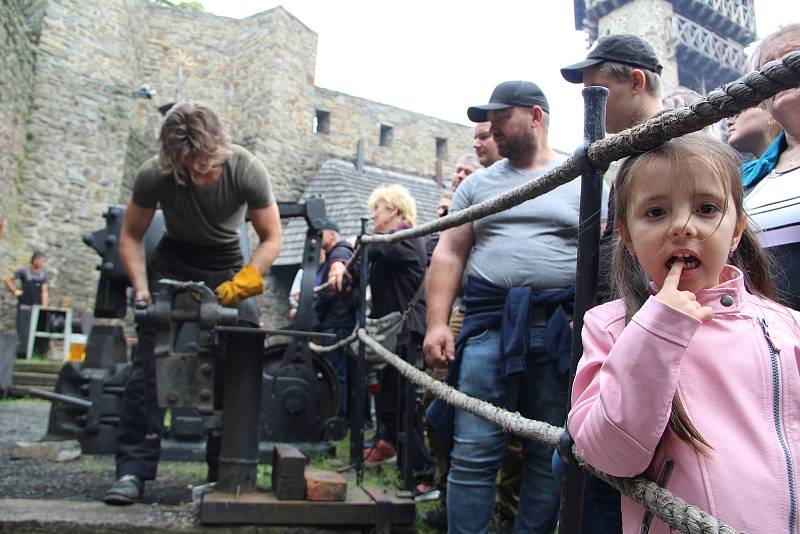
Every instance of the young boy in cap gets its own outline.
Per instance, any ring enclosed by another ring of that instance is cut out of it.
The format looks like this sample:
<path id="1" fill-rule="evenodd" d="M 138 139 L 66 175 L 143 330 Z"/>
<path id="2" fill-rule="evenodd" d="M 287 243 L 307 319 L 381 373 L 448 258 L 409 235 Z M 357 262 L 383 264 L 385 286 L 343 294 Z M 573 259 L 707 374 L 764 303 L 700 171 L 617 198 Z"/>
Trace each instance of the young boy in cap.
<path id="1" fill-rule="evenodd" d="M 618 133 L 654 116 L 662 110 L 660 76 L 662 69 L 654 50 L 648 43 L 635 35 L 627 34 L 609 35 L 599 40 L 595 48 L 591 50 L 585 60 L 561 69 L 562 76 L 570 83 L 582 83 L 586 86 L 601 86 L 609 89 L 606 117 L 606 132 L 611 133 Z"/>
<path id="2" fill-rule="evenodd" d="M 582 83 L 586 86 L 602 86 L 609 90 L 606 111 L 606 133 L 618 133 L 645 121 L 661 112 L 663 108 L 661 97 L 661 79 L 662 67 L 651 45 L 633 34 L 618 34 L 601 38 L 585 60 L 561 69 L 562 76 L 570 83 Z M 584 508 L 583 533 L 608 534 L 621 532 L 620 494 L 601 481 L 589 475 L 587 481 Z M 614 228 L 613 185 L 606 227 L 601 237 L 598 285 L 598 302 L 605 302 L 612 299 L 609 286 L 610 246 Z"/>

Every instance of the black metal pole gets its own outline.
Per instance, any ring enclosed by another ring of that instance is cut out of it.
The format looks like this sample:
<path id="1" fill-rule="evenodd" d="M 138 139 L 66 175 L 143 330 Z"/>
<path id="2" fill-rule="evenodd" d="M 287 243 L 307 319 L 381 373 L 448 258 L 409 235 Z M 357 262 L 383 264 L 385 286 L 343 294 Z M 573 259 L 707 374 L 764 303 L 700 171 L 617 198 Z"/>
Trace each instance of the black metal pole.
<path id="1" fill-rule="evenodd" d="M 356 483 L 360 486 L 363 481 L 363 460 L 364 434 L 363 415 L 365 410 L 366 380 L 365 347 L 364 343 L 360 341 L 355 359 L 354 372 L 351 382 L 351 427 L 350 460 L 356 469 Z M 365 328 L 366 324 L 367 303 L 366 292 L 368 281 L 368 247 L 367 243 L 361 243 L 362 251 L 359 278 L 358 328 Z M 361 237 L 367 233 L 368 218 L 361 218 Z"/>
<path id="2" fill-rule="evenodd" d="M 568 406 L 577 365 L 583 353 L 581 334 L 584 314 L 596 304 L 596 300 L 599 254 L 600 222 L 599 218 L 601 205 L 603 177 L 605 170 L 592 167 L 582 174 L 581 183 L 580 217 L 576 275 L 576 290 L 572 340 L 572 357 L 570 369 Z M 574 461 L 565 461 L 566 480 L 563 491 L 559 527 L 559 534 L 578 534 L 582 531 L 585 473 Z M 587 144 L 603 138 L 605 133 L 605 115 L 608 90 L 603 87 L 590 86 L 583 89 L 584 107 L 584 139 Z"/>
<path id="3" fill-rule="evenodd" d="M 261 404 L 265 331 L 252 328 L 238 327 L 223 327 L 219 329 L 225 337 L 223 410 L 219 480 L 217 488 L 222 492 L 233 493 L 251 493 L 256 491 L 256 485 L 259 445 L 259 428 L 258 421 Z"/>
<path id="4" fill-rule="evenodd" d="M 398 371 L 398 444 L 401 448 L 402 454 L 402 467 L 401 472 L 404 489 L 411 491 L 415 486 L 413 477 L 412 460 L 414 452 L 411 448 L 412 436 L 415 414 L 415 386 L 411 381 L 406 379 Z M 404 361 L 416 367 L 416 359 L 415 350 L 412 346 L 414 334 L 408 333 L 403 336 L 406 343 L 400 347 L 400 354 Z"/>

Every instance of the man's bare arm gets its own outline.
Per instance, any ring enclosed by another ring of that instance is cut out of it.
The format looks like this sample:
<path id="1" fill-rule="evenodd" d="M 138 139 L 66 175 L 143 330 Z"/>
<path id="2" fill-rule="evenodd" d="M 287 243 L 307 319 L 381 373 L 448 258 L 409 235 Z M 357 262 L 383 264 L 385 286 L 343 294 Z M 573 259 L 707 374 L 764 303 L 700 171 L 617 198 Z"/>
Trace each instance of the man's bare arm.
<path id="1" fill-rule="evenodd" d="M 46 306 L 45 307 L 49 306 L 49 291 L 48 284 L 44 283 L 41 287 L 41 298 L 42 306 Z"/>
<path id="2" fill-rule="evenodd" d="M 150 296 L 147 278 L 144 245 L 144 236 L 155 214 L 155 208 L 142 208 L 131 201 L 128 205 L 120 234 L 119 248 L 121 261 L 135 292 L 135 300 L 149 302 Z"/>
<path id="3" fill-rule="evenodd" d="M 248 215 L 251 223 L 259 238 L 259 243 L 254 252 L 250 263 L 262 274 L 266 273 L 280 252 L 282 244 L 280 217 L 277 202 L 274 202 L 267 207 L 260 209 L 253 209 L 249 210 Z"/>
<path id="4" fill-rule="evenodd" d="M 13 279 L 13 274 L 10 274 L 3 278 L 4 285 L 8 290 L 8 291 L 14 295 L 16 295 L 17 288 L 14 284 Z"/>
<path id="5" fill-rule="evenodd" d="M 473 242 L 473 232 L 471 223 L 447 230 L 442 234 L 434 252 L 427 278 L 427 332 L 423 347 L 427 363 L 434 367 L 443 367 L 454 358 L 455 352 L 453 335 L 448 326 L 448 322 L 452 304 L 460 288 L 464 270 Z"/>

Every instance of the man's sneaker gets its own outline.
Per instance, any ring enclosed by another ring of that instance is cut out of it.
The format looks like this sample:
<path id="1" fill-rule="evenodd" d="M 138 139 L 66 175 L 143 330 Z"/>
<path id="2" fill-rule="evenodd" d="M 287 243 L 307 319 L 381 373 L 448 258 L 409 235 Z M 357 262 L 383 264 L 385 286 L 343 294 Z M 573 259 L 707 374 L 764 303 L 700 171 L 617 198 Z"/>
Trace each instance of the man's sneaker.
<path id="1" fill-rule="evenodd" d="M 439 507 L 426 513 L 423 519 L 426 524 L 431 527 L 440 531 L 445 532 L 447 531 L 447 509 L 444 507 Z"/>
<path id="2" fill-rule="evenodd" d="M 440 492 L 435 486 L 429 485 L 423 483 L 419 483 L 414 487 L 413 494 L 415 498 L 415 502 L 425 502 L 429 501 L 438 500 L 440 496 Z"/>
<path id="3" fill-rule="evenodd" d="M 135 503 L 142 497 L 144 486 L 144 482 L 138 475 L 122 475 L 106 493 L 103 500 L 106 504 L 117 505 L 127 505 Z"/>
<path id="4" fill-rule="evenodd" d="M 376 442 L 374 447 L 363 450 L 363 458 L 366 463 L 371 463 L 375 464 L 380 463 L 387 463 L 395 461 L 396 457 L 396 448 L 388 442 L 380 439 L 376 441 Z"/>

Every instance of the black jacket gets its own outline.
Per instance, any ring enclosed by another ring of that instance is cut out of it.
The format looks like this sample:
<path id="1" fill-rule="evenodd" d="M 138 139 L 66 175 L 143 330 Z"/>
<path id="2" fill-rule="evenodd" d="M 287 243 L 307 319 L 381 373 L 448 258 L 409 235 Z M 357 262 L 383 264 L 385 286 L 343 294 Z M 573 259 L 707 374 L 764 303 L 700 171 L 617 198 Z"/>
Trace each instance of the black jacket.
<path id="1" fill-rule="evenodd" d="M 423 281 L 427 265 L 427 256 L 424 238 L 413 238 L 390 244 L 369 244 L 369 261 L 371 265 L 371 274 L 372 306 L 371 317 L 375 318 L 383 316 L 394 311 L 404 312 Z M 405 327 L 406 331 L 416 332 L 424 337 L 426 307 L 423 289 L 419 299 L 409 314 Z"/>
<path id="2" fill-rule="evenodd" d="M 351 294 L 341 294 L 328 290 L 323 290 L 316 297 L 314 306 L 320 322 L 318 328 L 355 328 L 356 304 Z M 355 251 L 347 241 L 339 241 L 326 255 L 326 259 L 318 268 L 316 280 L 318 285 L 327 280 L 330 267 L 335 261 L 349 261 Z"/>

